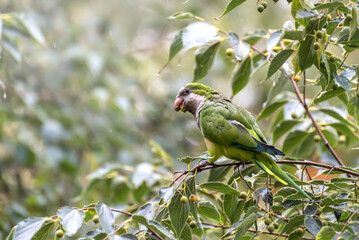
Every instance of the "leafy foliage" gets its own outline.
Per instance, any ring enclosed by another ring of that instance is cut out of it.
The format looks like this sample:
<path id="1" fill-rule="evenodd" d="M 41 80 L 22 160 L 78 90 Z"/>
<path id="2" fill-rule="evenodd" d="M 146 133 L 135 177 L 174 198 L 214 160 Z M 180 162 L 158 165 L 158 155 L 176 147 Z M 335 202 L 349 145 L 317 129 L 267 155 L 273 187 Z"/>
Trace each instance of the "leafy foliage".
<path id="1" fill-rule="evenodd" d="M 356 53 L 359 43 L 359 35 L 357 13 L 359 7 L 356 1 L 315 3 L 305 0 L 292 0 L 290 4 L 291 21 L 286 22 L 282 29 L 257 30 L 243 34 L 229 33 L 190 12 L 177 12 L 168 18 L 172 20 L 193 21 L 178 31 L 171 44 L 166 66 L 180 53 L 190 55 L 190 49 L 195 48 L 193 81 L 202 81 L 215 67 L 217 58 L 225 58 L 224 64 L 232 67 L 232 97 L 244 92 L 255 75 L 260 74 L 262 79 L 259 84 L 264 86 L 272 81 L 267 100 L 257 118 L 271 130 L 271 142 L 280 144 L 290 160 L 281 166 L 314 200 L 307 200 L 296 190 L 282 185 L 248 162 L 239 170 L 240 164 L 221 159 L 214 165 L 203 165 L 198 162 L 209 157 L 205 154 L 195 157 L 185 157 L 178 160 L 188 165 L 189 170 L 180 171 L 173 177 L 174 165 L 169 154 L 161 145 L 177 147 L 176 140 L 148 141 L 153 151 L 149 161 L 134 165 L 122 162 L 93 167 L 85 188 L 70 183 L 60 191 L 51 189 L 52 184 L 66 178 L 74 179 L 81 170 L 75 161 L 84 159 L 95 165 L 92 159 L 115 158 L 119 155 L 125 160 L 127 151 L 113 152 L 113 142 L 132 152 L 138 152 L 144 139 L 128 127 L 147 128 L 150 124 L 146 121 L 133 124 L 134 119 L 142 119 L 133 110 L 137 105 L 118 95 L 110 100 L 108 90 L 101 86 L 103 75 L 111 75 L 116 62 L 93 53 L 83 58 L 81 51 L 68 59 L 75 65 L 87 64 L 86 70 L 79 73 L 72 71 L 73 78 L 82 80 L 82 74 L 94 80 L 95 91 L 80 100 L 90 102 L 91 107 L 85 117 L 79 116 L 76 108 L 59 113 L 53 112 L 54 106 L 63 106 L 61 100 L 55 100 L 43 109 L 36 108 L 30 95 L 14 95 L 12 101 L 22 101 L 32 113 L 13 113 L 11 107 L 2 106 L 1 110 L 5 115 L 0 121 L 4 129 L 27 128 L 15 120 L 21 116 L 34 122 L 42 133 L 20 138 L 22 131 L 15 135 L 20 140 L 11 148 L 16 162 L 1 162 L 1 172 L 17 168 L 14 180 L 22 182 L 20 172 L 29 174 L 30 169 L 42 167 L 43 179 L 35 179 L 42 184 L 48 179 L 52 181 L 43 188 L 49 197 L 78 188 L 79 195 L 65 204 L 78 203 L 79 207 L 64 206 L 58 209 L 57 214 L 39 218 L 27 218 L 18 222 L 8 234 L 7 239 L 62 239 L 253 239 L 262 235 L 267 238 L 310 239 L 357 239 L 359 226 L 358 183 L 359 168 L 344 166 L 335 151 L 339 148 L 351 149 L 354 157 L 359 138 L 359 69 L 357 65 L 348 63 L 347 59 Z M 25 60 L 20 50 L 22 45 L 46 47 L 47 41 L 34 21 L 20 14 L 0 14 L 3 23 L 1 43 L 4 64 L 0 67 L 10 73 Z M 256 5 L 252 1 L 230 0 L 224 8 L 220 21 L 246 4 Z M 163 96 L 157 96 L 160 100 L 147 103 L 150 94 L 145 94 L 144 85 L 142 91 L 134 92 L 133 102 L 142 97 L 144 105 L 149 108 L 147 114 L 151 117 L 152 105 L 163 102 Z M 159 129 L 166 128 L 164 122 L 169 119 L 157 112 L 148 120 Z M 122 117 L 119 122 L 104 123 L 92 113 L 99 113 Z M 36 191 L 26 198 L 32 207 L 41 209 L 47 205 L 31 199 L 38 196 Z M 108 133 L 97 136 L 107 123 L 112 126 L 122 137 Z M 44 153 L 52 161 L 50 166 L 40 166 L 38 161 Z M 65 130 L 75 126 L 77 122 L 90 128 L 90 133 L 80 127 L 72 132 Z M 298 160 L 307 158 L 341 166 L 335 168 L 330 165 Z M 9 192 L 14 183 L 1 177 L 1 182 Z M 260 1 L 259 5 L 263 7 L 277 8 L 277 4 Z M 44 143 L 42 147 L 34 146 L 29 140 L 34 142 L 40 138 Z M 132 89 L 130 82 L 125 89 L 113 87 L 123 93 Z M 14 83 L 14 92 L 21 92 L 22 84 Z M 6 138 L 14 135 L 8 130 L 1 134 Z M 79 108 L 73 96 L 67 101 Z M 14 205 L 14 211 L 22 212 L 22 206 Z M 343 50 L 343 56 L 333 49 L 338 47 Z M 223 54 L 222 47 L 233 49 Z M 184 134 L 179 129 L 173 136 Z M 53 91 L 60 86 L 48 86 Z M 114 81 L 106 87 L 117 86 Z M 311 164 L 323 169 L 309 168 Z M 25 64 L 25 72 L 32 67 Z M 155 108 L 167 108 L 166 104 Z M 98 202 L 87 205 L 82 202 Z M 139 159 L 144 156 L 132 154 Z M 110 114 L 106 108 L 114 109 Z"/>

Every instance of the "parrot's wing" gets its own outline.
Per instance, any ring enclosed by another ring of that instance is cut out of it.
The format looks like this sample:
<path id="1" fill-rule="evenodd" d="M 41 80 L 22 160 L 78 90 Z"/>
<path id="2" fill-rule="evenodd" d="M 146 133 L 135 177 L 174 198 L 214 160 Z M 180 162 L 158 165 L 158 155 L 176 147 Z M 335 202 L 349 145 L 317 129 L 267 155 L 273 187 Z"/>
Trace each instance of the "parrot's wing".
<path id="1" fill-rule="evenodd" d="M 255 132 L 262 142 L 267 143 L 269 142 L 267 140 L 261 131 L 257 123 L 253 117 L 247 110 L 240 106 L 237 106 L 237 110 L 243 115 L 252 127 Z"/>
<path id="2" fill-rule="evenodd" d="M 215 103 L 210 105 L 204 106 L 201 111 L 199 117 L 199 122 L 202 133 L 204 137 L 213 142 L 222 145 L 230 147 L 231 146 L 238 148 L 262 152 L 266 152 L 272 155 L 284 155 L 284 153 L 274 147 L 262 142 L 257 138 L 255 130 L 252 128 L 248 129 L 240 122 L 231 118 L 231 116 L 235 116 L 236 114 L 231 113 L 230 108 L 227 106 L 219 103 Z M 238 119 L 237 117 L 234 118 Z"/>

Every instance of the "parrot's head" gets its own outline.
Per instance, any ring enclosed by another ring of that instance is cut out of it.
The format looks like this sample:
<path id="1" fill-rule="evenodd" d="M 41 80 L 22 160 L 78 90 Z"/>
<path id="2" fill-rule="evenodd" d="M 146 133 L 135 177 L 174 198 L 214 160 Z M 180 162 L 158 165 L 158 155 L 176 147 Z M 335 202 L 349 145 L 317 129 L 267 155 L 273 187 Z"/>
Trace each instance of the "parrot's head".
<path id="1" fill-rule="evenodd" d="M 189 83 L 180 89 L 176 97 L 176 99 L 174 103 L 174 110 L 177 111 L 181 111 L 185 112 L 188 111 L 195 115 L 200 106 L 207 100 L 211 98 L 212 98 L 213 95 L 217 95 L 220 94 L 213 89 L 203 84 L 199 83 Z"/>

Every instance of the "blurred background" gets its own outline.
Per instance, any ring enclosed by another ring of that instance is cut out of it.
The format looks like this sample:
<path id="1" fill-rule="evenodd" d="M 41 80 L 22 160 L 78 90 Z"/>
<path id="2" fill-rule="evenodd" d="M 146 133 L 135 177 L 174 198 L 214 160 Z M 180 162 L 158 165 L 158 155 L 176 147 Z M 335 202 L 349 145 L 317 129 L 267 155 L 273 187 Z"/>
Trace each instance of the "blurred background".
<path id="1" fill-rule="evenodd" d="M 159 75 L 157 73 L 167 61 L 169 46 L 176 32 L 194 20 L 173 21 L 166 18 L 173 13 L 180 11 L 190 11 L 227 32 L 235 31 L 239 36 L 256 29 L 281 28 L 284 22 L 290 19 L 290 7 L 286 1 L 279 1 L 275 7 L 271 0 L 268 7 L 262 14 L 258 13 L 255 1 L 249 1 L 219 20 L 213 19 L 221 14 L 226 5 L 226 1 L 142 0 L 101 1 L 87 0 L 1 0 L 0 10 L 2 21 L 0 72 L 1 87 L 0 92 L 0 237 L 1 240 L 17 222 L 29 216 L 52 216 L 58 208 L 65 205 L 78 206 L 100 201 L 110 204 L 132 205 L 159 193 L 147 189 L 156 183 L 145 179 L 131 179 L 128 175 L 137 171 L 150 173 L 167 160 L 167 186 L 173 177 L 171 169 L 187 168 L 185 164 L 177 162 L 176 158 L 188 155 L 197 155 L 206 150 L 192 115 L 173 112 L 173 102 L 179 88 L 193 79 L 194 49 L 183 55 L 179 54 Z M 224 52 L 229 45 L 227 41 L 220 49 L 210 73 L 203 82 L 230 96 L 231 92 L 231 73 L 234 65 Z M 265 73 L 264 69 L 254 74 L 250 83 L 234 100 L 250 110 L 255 117 L 261 109 L 271 85 L 270 81 L 258 86 Z M 122 169 L 111 176 L 111 169 Z M 265 42 L 260 42 L 258 46 L 265 48 Z M 267 136 L 270 130 L 263 127 Z M 96 177 L 102 181 L 90 181 Z M 265 120 L 260 124 L 269 126 Z"/>

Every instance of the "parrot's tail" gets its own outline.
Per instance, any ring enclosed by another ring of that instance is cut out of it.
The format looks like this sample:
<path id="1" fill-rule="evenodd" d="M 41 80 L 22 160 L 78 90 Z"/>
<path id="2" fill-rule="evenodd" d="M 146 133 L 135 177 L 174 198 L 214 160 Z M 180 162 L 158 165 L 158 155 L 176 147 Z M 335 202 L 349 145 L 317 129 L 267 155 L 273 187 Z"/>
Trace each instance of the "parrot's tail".
<path id="1" fill-rule="evenodd" d="M 278 180 L 285 185 L 289 185 L 293 187 L 303 194 L 306 197 L 311 200 L 313 199 L 295 183 L 278 165 L 272 158 L 272 157 L 265 153 L 258 153 L 256 154 L 255 155 L 255 159 L 253 159 L 254 163 L 260 167 L 263 170 L 270 175 L 275 177 Z"/>

